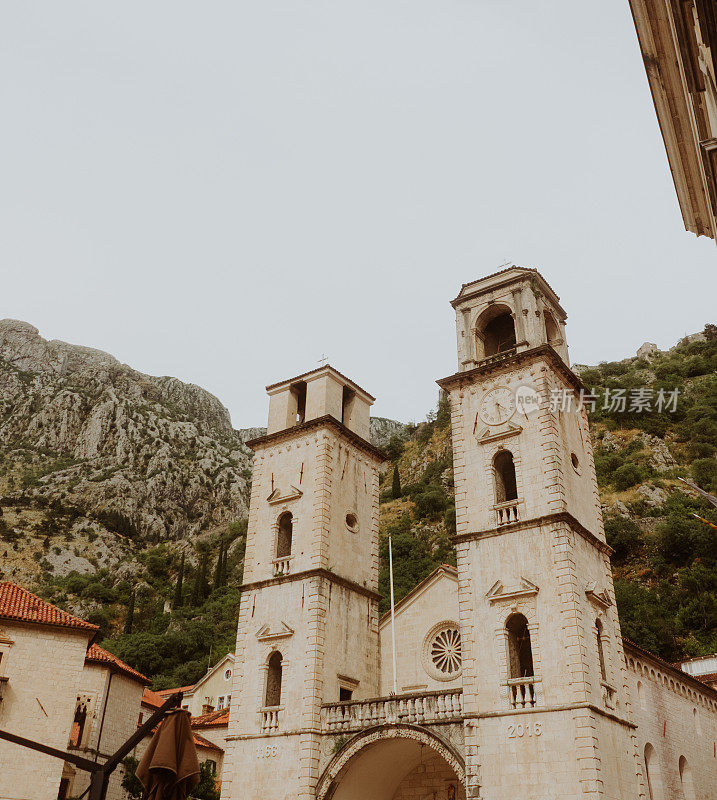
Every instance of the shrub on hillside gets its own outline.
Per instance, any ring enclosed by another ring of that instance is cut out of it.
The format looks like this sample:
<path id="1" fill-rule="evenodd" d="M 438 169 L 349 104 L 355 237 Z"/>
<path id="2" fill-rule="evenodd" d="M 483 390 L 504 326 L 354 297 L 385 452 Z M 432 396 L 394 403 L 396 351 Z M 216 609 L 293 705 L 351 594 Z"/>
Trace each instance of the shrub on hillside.
<path id="1" fill-rule="evenodd" d="M 692 462 L 691 469 L 692 476 L 697 485 L 704 490 L 709 491 L 717 487 L 717 459 L 713 458 L 702 458 Z"/>
<path id="2" fill-rule="evenodd" d="M 641 482 L 645 476 L 643 471 L 637 464 L 627 463 L 616 469 L 612 476 L 612 481 L 615 487 L 619 492 L 630 488 Z"/>
<path id="3" fill-rule="evenodd" d="M 639 548 L 642 542 L 641 535 L 641 530 L 637 524 L 632 520 L 625 517 L 618 516 L 606 519 L 605 524 L 605 531 L 607 542 L 614 550 L 613 561 L 617 563 L 622 562 Z"/>

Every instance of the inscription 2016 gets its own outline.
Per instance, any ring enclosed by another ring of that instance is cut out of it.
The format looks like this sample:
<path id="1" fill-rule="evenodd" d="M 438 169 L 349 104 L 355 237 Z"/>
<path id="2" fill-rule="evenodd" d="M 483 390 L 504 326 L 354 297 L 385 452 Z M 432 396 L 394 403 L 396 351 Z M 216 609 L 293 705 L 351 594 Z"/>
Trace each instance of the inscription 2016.
<path id="1" fill-rule="evenodd" d="M 542 735 L 543 731 L 543 723 L 539 722 L 533 723 L 521 724 L 509 724 L 507 728 L 507 738 L 518 738 L 538 736 Z"/>

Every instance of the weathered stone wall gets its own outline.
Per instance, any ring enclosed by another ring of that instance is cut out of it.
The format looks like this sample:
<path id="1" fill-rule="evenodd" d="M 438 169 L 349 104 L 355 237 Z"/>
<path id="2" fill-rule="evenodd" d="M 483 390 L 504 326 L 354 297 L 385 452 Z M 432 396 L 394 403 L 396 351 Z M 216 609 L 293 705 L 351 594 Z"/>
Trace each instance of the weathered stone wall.
<path id="1" fill-rule="evenodd" d="M 465 800 L 466 795 L 463 787 L 448 764 L 437 754 L 429 754 L 424 761 L 413 769 L 410 774 L 405 777 L 394 796 L 393 800 L 416 800 L 416 798 L 431 798 L 431 800 L 448 800 L 450 786 L 454 791 L 452 797 L 456 800 Z"/>
<path id="2" fill-rule="evenodd" d="M 13 642 L 3 659 L 3 674 L 9 678 L 0 707 L 0 725 L 2 729 L 62 750 L 66 749 L 74 714 L 76 698 L 80 684 L 89 633 L 65 628 L 24 625 L 3 621 L 3 631 Z M 0 797 L 4 800 L 56 800 L 63 767 L 61 760 L 0 740 Z"/>
<path id="3" fill-rule="evenodd" d="M 637 747 L 644 766 L 645 747 L 654 747 L 654 759 L 650 765 L 650 784 L 652 791 L 652 800 L 714 800 L 717 796 L 717 692 L 686 676 L 682 677 L 674 669 L 641 651 L 627 646 L 626 653 L 630 691 L 633 701 L 634 717 L 637 724 Z M 687 767 L 680 774 L 680 759 L 686 760 Z"/>

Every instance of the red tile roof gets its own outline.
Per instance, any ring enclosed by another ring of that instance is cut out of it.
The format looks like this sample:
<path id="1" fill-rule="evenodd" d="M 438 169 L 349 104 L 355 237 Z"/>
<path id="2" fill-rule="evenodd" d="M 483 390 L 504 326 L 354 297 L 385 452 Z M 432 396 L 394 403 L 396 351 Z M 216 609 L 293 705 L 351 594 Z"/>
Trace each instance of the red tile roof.
<path id="1" fill-rule="evenodd" d="M 191 724 L 192 728 L 198 727 L 221 726 L 228 724 L 229 714 L 229 707 L 191 718 Z"/>
<path id="2" fill-rule="evenodd" d="M 85 659 L 86 663 L 97 663 L 109 666 L 110 668 L 123 673 L 135 680 L 146 685 L 152 682 L 139 672 L 135 670 L 116 656 L 95 644 L 91 644 L 87 651 Z"/>
<path id="3" fill-rule="evenodd" d="M 11 620 L 27 623 L 42 624 L 84 630 L 93 634 L 99 630 L 98 626 L 78 618 L 47 602 L 17 585 L 9 582 L 0 582 L 0 619 Z"/>
<path id="4" fill-rule="evenodd" d="M 145 705 L 154 708 L 159 708 L 168 699 L 164 697 L 146 687 L 141 701 L 143 705 Z"/>
<path id="5" fill-rule="evenodd" d="M 173 694 L 179 692 L 185 693 L 193 691 L 195 684 L 187 686 L 165 689 L 156 691 L 156 695 L 157 694 L 165 699 L 169 698 Z"/>
<path id="6" fill-rule="evenodd" d="M 207 739 L 203 737 L 199 734 L 193 731 L 192 731 L 195 746 L 198 746 L 217 751 L 223 753 L 224 751 L 222 748 Z"/>

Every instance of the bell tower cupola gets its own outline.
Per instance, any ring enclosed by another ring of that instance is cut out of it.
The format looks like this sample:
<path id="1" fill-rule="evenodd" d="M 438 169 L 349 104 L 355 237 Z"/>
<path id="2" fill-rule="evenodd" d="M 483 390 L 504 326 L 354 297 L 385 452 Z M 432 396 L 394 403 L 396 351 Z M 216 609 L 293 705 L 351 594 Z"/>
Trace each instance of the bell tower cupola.
<path id="1" fill-rule="evenodd" d="M 565 334 L 566 313 L 560 304 L 559 298 L 540 274 L 534 269 L 513 266 L 490 276 L 463 285 L 452 305 L 456 311 L 459 367 L 462 371 L 474 368 L 486 359 L 513 352 L 519 352 L 547 343 L 558 353 L 565 363 L 569 364 L 568 351 Z"/>

